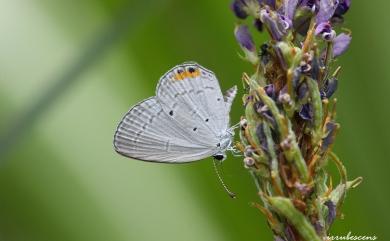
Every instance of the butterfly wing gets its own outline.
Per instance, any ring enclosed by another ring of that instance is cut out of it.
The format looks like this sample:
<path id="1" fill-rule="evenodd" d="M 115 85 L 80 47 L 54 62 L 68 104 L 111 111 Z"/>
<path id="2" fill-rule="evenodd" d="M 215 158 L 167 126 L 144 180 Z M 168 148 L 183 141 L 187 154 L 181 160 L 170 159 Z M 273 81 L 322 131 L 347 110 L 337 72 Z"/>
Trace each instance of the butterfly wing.
<path id="1" fill-rule="evenodd" d="M 176 123 L 188 132 L 194 143 L 205 145 L 211 148 L 218 144 L 219 138 L 225 134 L 229 124 L 229 109 L 230 104 L 226 104 L 217 79 L 214 73 L 195 63 L 184 63 L 173 68 L 169 71 L 160 79 L 156 92 L 156 96 L 162 107 L 165 112 L 171 114 Z"/>
<path id="2" fill-rule="evenodd" d="M 194 143 L 187 130 L 177 125 L 171 116 L 164 112 L 156 97 L 152 97 L 139 103 L 130 109 L 124 117 L 118 126 L 114 138 L 114 147 L 117 152 L 127 157 L 146 161 L 161 162 L 181 163 L 199 160 L 212 155 L 216 151 L 208 146 L 204 146 L 198 143 Z"/>
<path id="3" fill-rule="evenodd" d="M 227 109 L 228 113 L 230 112 L 232 103 L 237 93 L 237 86 L 234 86 L 232 87 L 225 92 L 224 97 L 225 104 Z"/>

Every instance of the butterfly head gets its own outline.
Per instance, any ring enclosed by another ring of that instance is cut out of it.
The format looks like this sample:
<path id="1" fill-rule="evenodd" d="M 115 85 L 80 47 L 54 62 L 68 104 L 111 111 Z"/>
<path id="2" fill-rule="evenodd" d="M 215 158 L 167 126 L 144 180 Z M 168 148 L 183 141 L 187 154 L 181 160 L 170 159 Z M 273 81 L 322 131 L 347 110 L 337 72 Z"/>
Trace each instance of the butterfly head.
<path id="1" fill-rule="evenodd" d="M 232 141 L 233 133 L 229 131 L 226 131 L 226 133 L 220 137 L 220 139 L 216 146 L 217 146 L 217 152 L 212 156 L 217 160 L 222 161 L 226 159 L 226 155 L 225 152 L 231 147 L 232 143 Z"/>
<path id="2" fill-rule="evenodd" d="M 226 159 L 226 154 L 223 152 L 219 152 L 221 153 L 217 153 L 212 156 L 214 159 L 222 162 L 223 161 Z"/>

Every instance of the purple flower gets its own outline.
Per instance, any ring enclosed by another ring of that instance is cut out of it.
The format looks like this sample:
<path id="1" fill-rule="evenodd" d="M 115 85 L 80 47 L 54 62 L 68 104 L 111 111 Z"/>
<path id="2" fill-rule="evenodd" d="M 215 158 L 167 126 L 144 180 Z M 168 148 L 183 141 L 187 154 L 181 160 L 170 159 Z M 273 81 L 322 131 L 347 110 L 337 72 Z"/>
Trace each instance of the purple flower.
<path id="1" fill-rule="evenodd" d="M 302 73 L 300 69 L 301 68 L 296 68 L 293 73 L 292 84 L 292 85 L 295 90 L 299 87 L 299 83 L 301 82 Z"/>
<path id="2" fill-rule="evenodd" d="M 301 100 L 307 97 L 309 93 L 309 91 L 308 87 L 306 83 L 302 83 L 298 88 L 298 99 Z"/>
<path id="3" fill-rule="evenodd" d="M 318 78 L 320 71 L 320 61 L 317 57 L 313 57 L 312 61 L 311 62 L 312 69 L 311 71 L 311 75 L 313 79 L 318 79 Z"/>
<path id="4" fill-rule="evenodd" d="M 299 0 L 284 0 L 284 11 L 285 17 L 291 21 L 291 23 L 294 18 L 295 13 Z"/>
<path id="5" fill-rule="evenodd" d="M 333 40 L 333 56 L 336 57 L 342 55 L 348 48 L 350 44 L 352 38 L 349 34 L 341 33 Z"/>
<path id="6" fill-rule="evenodd" d="M 234 0 L 231 4 L 231 9 L 237 17 L 241 19 L 245 19 L 250 15 L 254 16 L 256 12 L 258 12 L 260 5 L 261 1 L 255 0 Z"/>
<path id="7" fill-rule="evenodd" d="M 310 25 L 311 20 L 315 14 L 315 9 L 316 9 L 314 0 L 313 1 L 305 0 L 300 3 L 296 13 L 293 20 L 293 24 L 295 31 L 304 36 L 305 36 L 307 32 Z"/>
<path id="8" fill-rule="evenodd" d="M 270 85 L 266 85 L 264 88 L 264 89 L 268 96 L 275 100 L 276 97 L 275 88 L 273 84 L 268 84 Z"/>
<path id="9" fill-rule="evenodd" d="M 336 205 L 330 200 L 329 200 L 324 203 L 328 208 L 328 214 L 326 219 L 326 223 L 328 224 L 329 227 L 332 224 L 336 217 Z"/>
<path id="10" fill-rule="evenodd" d="M 267 5 L 273 9 L 277 8 L 276 7 L 276 1 L 274 0 L 259 0 L 260 5 L 261 4 L 263 4 Z"/>
<path id="11" fill-rule="evenodd" d="M 313 119 L 313 112 L 312 108 L 310 104 L 306 104 L 302 106 L 300 111 L 299 114 L 299 115 L 303 120 L 310 121 Z"/>
<path id="12" fill-rule="evenodd" d="M 338 0 L 319 0 L 319 8 L 317 16 L 317 24 L 329 21 L 330 18 L 334 15 L 335 11 L 338 6 Z"/>
<path id="13" fill-rule="evenodd" d="M 260 10 L 260 19 L 267 27 L 271 35 L 274 40 L 281 41 L 283 37 L 284 37 L 291 25 L 290 24 L 288 19 L 287 19 L 283 16 L 267 8 Z"/>
<path id="14" fill-rule="evenodd" d="M 238 0 L 234 0 L 231 5 L 231 9 L 238 18 L 243 19 L 247 18 L 248 16 L 247 12 L 244 10 L 245 2 L 243 1 Z"/>
<path id="15" fill-rule="evenodd" d="M 335 11 L 335 15 L 340 16 L 344 15 L 349 9 L 351 4 L 351 0 L 340 0 L 338 5 Z"/>
<path id="16" fill-rule="evenodd" d="M 318 3 L 317 0 L 301 0 L 299 4 L 302 7 L 309 9 L 314 12 L 317 10 L 318 6 L 317 7 Z"/>
<path id="17" fill-rule="evenodd" d="M 335 137 L 337 131 L 339 127 L 339 125 L 334 122 L 331 121 L 326 124 L 326 135 L 323 139 L 321 147 L 321 151 L 323 152 L 327 151 L 329 147 L 333 144 Z"/>
<path id="18" fill-rule="evenodd" d="M 255 19 L 253 24 L 258 31 L 261 32 L 263 31 L 263 24 L 260 19 L 257 18 Z"/>
<path id="19" fill-rule="evenodd" d="M 336 36 L 336 34 L 334 30 L 332 28 L 329 22 L 325 22 L 318 24 L 315 30 L 315 34 L 318 36 L 321 36 L 324 40 L 328 41 L 332 41 Z"/>
<path id="20" fill-rule="evenodd" d="M 253 41 L 251 34 L 250 34 L 247 26 L 243 25 L 237 25 L 235 29 L 235 35 L 236 39 L 241 46 L 246 49 L 250 51 L 256 51 L 254 42 Z"/>
<path id="21" fill-rule="evenodd" d="M 271 112 L 265 104 L 264 106 L 264 103 L 260 101 L 259 101 L 254 104 L 254 110 L 262 117 L 266 120 L 270 122 L 273 126 L 275 124 L 275 120 Z"/>
<path id="22" fill-rule="evenodd" d="M 322 232 L 323 234 L 323 229 L 324 229 L 323 225 L 318 221 L 317 220 L 314 224 L 314 227 L 317 233 L 317 234 L 321 235 Z"/>
<path id="23" fill-rule="evenodd" d="M 265 133 L 264 132 L 264 124 L 262 123 L 258 125 L 257 126 L 256 131 L 256 135 L 260 143 L 262 149 L 267 152 L 269 151 L 268 148 L 268 144 Z"/>
<path id="24" fill-rule="evenodd" d="M 329 99 L 335 92 L 336 91 L 338 86 L 338 82 L 337 78 L 333 77 L 331 78 L 326 80 L 322 88 L 321 93 L 321 97 L 322 99 L 327 98 Z"/>

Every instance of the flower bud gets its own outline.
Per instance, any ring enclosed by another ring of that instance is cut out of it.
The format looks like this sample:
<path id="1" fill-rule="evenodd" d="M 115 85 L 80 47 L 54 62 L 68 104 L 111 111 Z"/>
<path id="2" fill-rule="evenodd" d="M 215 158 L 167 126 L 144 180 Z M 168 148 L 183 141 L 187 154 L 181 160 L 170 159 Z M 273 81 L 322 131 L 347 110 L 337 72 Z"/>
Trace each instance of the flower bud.
<path id="1" fill-rule="evenodd" d="M 328 41 L 332 41 L 336 37 L 336 33 L 332 28 L 329 22 L 324 22 L 322 23 L 321 23 L 316 27 L 315 32 L 316 35 L 321 37 L 325 40 Z"/>
<path id="2" fill-rule="evenodd" d="M 245 8 L 244 1 L 238 0 L 234 0 L 231 5 L 231 9 L 238 18 L 242 19 L 246 19 L 248 16 L 248 15 L 244 8 Z"/>
<path id="3" fill-rule="evenodd" d="M 333 44 L 333 57 L 337 57 L 343 54 L 348 48 L 350 44 L 352 38 L 349 34 L 341 33 L 334 39 Z"/>
<path id="4" fill-rule="evenodd" d="M 238 18 L 242 19 L 246 19 L 248 16 L 249 15 L 256 16 L 256 13 L 259 11 L 260 7 L 260 2 L 256 0 L 234 0 L 231 5 L 231 9 Z"/>
<path id="5" fill-rule="evenodd" d="M 332 121 L 326 124 L 326 131 L 325 129 L 326 136 L 323 138 L 321 146 L 321 151 L 323 152 L 327 151 L 332 144 L 333 144 L 337 130 L 339 129 L 339 124 L 336 123 Z"/>
<path id="6" fill-rule="evenodd" d="M 291 101 L 291 97 L 288 93 L 284 93 L 280 95 L 279 96 L 278 98 L 279 102 L 280 102 L 284 104 L 289 104 Z"/>
<path id="7" fill-rule="evenodd" d="M 273 84 L 268 84 L 270 85 L 266 85 L 264 88 L 264 89 L 268 96 L 274 99 L 276 94 L 275 93 L 275 88 Z"/>
<path id="8" fill-rule="evenodd" d="M 340 0 L 338 5 L 335 11 L 335 15 L 337 16 L 341 16 L 345 14 L 349 9 L 351 4 L 351 0 Z"/>
<path id="9" fill-rule="evenodd" d="M 309 96 L 309 91 L 308 87 L 306 83 L 301 83 L 303 84 L 299 85 L 298 90 L 298 98 L 299 100 L 303 100 L 305 98 Z"/>
<path id="10" fill-rule="evenodd" d="M 248 124 L 247 125 L 247 120 L 245 119 L 241 119 L 240 124 L 240 126 L 241 130 L 245 130 L 246 129 Z"/>
<path id="11" fill-rule="evenodd" d="M 332 224 L 336 217 L 336 205 L 330 200 L 329 200 L 324 203 L 325 207 L 326 205 L 328 209 L 328 214 L 326 218 L 326 222 L 329 227 Z"/>
<path id="12" fill-rule="evenodd" d="M 302 106 L 300 111 L 299 112 L 299 116 L 304 120 L 309 121 L 313 120 L 313 116 L 314 116 L 312 108 L 310 104 L 306 104 Z"/>
<path id="13" fill-rule="evenodd" d="M 317 23 L 323 23 L 329 21 L 332 16 L 333 16 L 338 5 L 338 0 L 320 0 L 319 3 L 319 9 L 317 15 Z"/>
<path id="14" fill-rule="evenodd" d="M 315 12 L 318 8 L 316 0 L 302 0 L 300 4 L 300 7 L 307 9 L 313 12 Z"/>
<path id="15" fill-rule="evenodd" d="M 290 27 L 290 24 L 285 17 L 267 8 L 260 10 L 260 19 L 267 27 L 273 39 L 277 41 L 281 41 L 284 36 L 286 35 L 287 31 Z"/>
<path id="16" fill-rule="evenodd" d="M 289 136 L 283 140 L 280 145 L 281 145 L 282 149 L 285 150 L 290 150 L 292 148 L 292 144 L 293 140 L 291 136 Z"/>
<path id="17" fill-rule="evenodd" d="M 250 168 L 255 166 L 255 160 L 251 157 L 248 157 L 244 158 L 244 167 L 246 168 Z"/>
<path id="18" fill-rule="evenodd" d="M 336 91 L 338 86 L 338 82 L 337 78 L 333 77 L 328 79 L 327 79 L 324 84 L 321 91 L 321 97 L 322 99 L 327 98 L 329 99 L 335 92 Z"/>
<path id="19" fill-rule="evenodd" d="M 273 9 L 277 8 L 276 7 L 276 0 L 259 0 L 260 5 L 261 4 L 264 4 L 272 8 Z"/>
<path id="20" fill-rule="evenodd" d="M 246 146 L 244 152 L 244 156 L 247 157 L 252 157 L 255 150 L 254 149 L 252 146 Z"/>
<path id="21" fill-rule="evenodd" d="M 315 13 L 315 5 L 310 6 L 312 7 L 306 7 L 308 6 L 304 5 L 300 7 L 299 7 L 296 12 L 293 20 L 293 24 L 294 28 L 297 32 L 303 36 L 306 35 L 307 32 L 309 28 L 311 19 L 312 19 Z"/>
<path id="22" fill-rule="evenodd" d="M 263 31 L 263 24 L 260 19 L 257 18 L 255 19 L 253 24 L 258 31 L 261 32 Z"/>

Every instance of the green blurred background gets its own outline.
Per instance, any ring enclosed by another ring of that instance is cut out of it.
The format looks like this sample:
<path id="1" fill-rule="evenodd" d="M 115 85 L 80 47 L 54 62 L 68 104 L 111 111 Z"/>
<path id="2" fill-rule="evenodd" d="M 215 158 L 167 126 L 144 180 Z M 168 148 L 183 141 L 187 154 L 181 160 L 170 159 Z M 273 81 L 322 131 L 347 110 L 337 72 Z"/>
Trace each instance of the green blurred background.
<path id="1" fill-rule="evenodd" d="M 117 124 L 129 107 L 140 100 L 153 95 L 158 78 L 170 67 L 187 60 L 194 60 L 211 69 L 216 73 L 224 90 L 240 82 L 241 73 L 249 68 L 236 56 L 239 49 L 233 37 L 235 19 L 229 9 L 229 1 L 189 0 L 98 1 L 0 0 L 0 138 L 12 134 L 0 153 L 0 241 L 109 241 L 135 240 L 150 241 L 203 240 L 208 241 L 273 240 L 263 215 L 249 204 L 257 199 L 255 188 L 240 159 L 230 156 L 224 163 L 224 176 L 231 189 L 238 194 L 238 199 L 232 200 L 225 193 L 218 182 L 210 160 L 184 165 L 170 165 L 147 163 L 126 159 L 113 152 L 112 139 Z M 362 175 L 365 180 L 359 188 L 350 192 L 344 207 L 345 220 L 337 220 L 332 232 L 335 236 L 350 232 L 357 235 L 377 235 L 380 240 L 390 240 L 390 235 L 385 231 L 389 217 L 389 154 L 390 80 L 388 63 L 390 58 L 389 2 L 384 0 L 376 1 L 353 1 L 352 8 L 347 15 L 346 25 L 353 30 L 353 45 L 339 62 L 343 67 L 338 94 L 338 119 L 343 127 L 336 141 L 336 151 L 347 166 L 350 178 Z M 242 111 L 238 97 L 232 112 L 233 122 L 238 121 Z"/>

